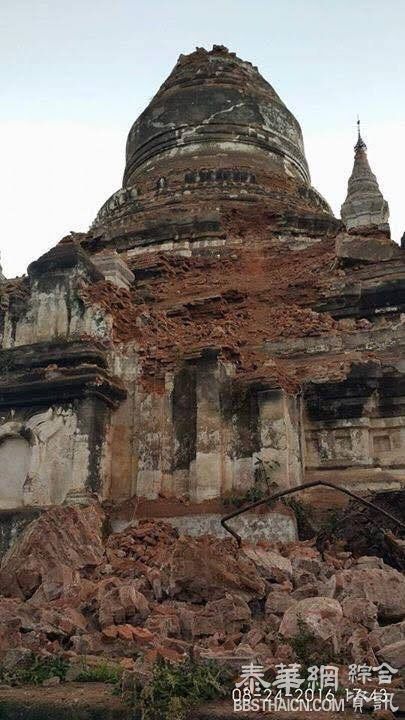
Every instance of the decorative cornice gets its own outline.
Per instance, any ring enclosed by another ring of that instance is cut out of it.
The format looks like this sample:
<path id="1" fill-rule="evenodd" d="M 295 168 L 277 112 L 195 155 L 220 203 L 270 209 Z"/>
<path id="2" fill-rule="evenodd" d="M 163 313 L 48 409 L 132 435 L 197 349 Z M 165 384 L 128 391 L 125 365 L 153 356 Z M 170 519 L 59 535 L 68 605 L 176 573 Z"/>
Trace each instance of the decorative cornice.
<path id="1" fill-rule="evenodd" d="M 112 407 L 117 407 L 126 396 L 126 391 L 121 381 L 108 371 L 106 353 L 91 342 L 70 342 L 40 343 L 0 351 L 0 407 L 26 406 L 59 403 L 96 396 Z"/>
<path id="2" fill-rule="evenodd" d="M 89 366 L 85 366 L 68 372 L 58 371 L 46 372 L 34 374 L 26 374 L 22 376 L 13 376 L 5 382 L 0 382 L 0 408 L 20 406 L 47 405 L 70 402 L 79 399 L 85 399 L 91 397 L 100 399 L 111 407 L 116 408 L 126 398 L 126 390 L 118 378 L 111 376 L 107 373 Z"/>

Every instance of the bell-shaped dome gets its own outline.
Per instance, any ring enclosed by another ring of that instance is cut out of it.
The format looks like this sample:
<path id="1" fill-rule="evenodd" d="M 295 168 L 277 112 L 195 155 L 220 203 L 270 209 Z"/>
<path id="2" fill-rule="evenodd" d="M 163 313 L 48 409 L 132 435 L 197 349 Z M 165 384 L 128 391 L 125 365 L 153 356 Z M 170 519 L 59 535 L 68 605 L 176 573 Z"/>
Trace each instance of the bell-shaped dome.
<path id="1" fill-rule="evenodd" d="M 308 167 L 305 157 L 301 129 L 297 121 L 281 100 L 275 91 L 252 64 L 241 60 L 222 46 L 214 46 L 212 50 L 198 49 L 190 55 L 181 55 L 173 70 L 145 110 L 131 128 L 127 142 L 124 185 L 133 185 L 140 175 L 168 159 L 198 157 L 226 154 L 232 163 L 232 154 L 241 162 L 241 156 L 248 156 L 253 160 L 255 155 L 279 165 L 284 163 L 288 172 L 298 176 L 307 185 L 310 181 Z"/>
<path id="2" fill-rule="evenodd" d="M 304 228 L 314 222 L 335 222 L 326 201 L 311 186 L 300 126 L 274 90 L 251 63 L 242 61 L 222 46 L 214 46 L 210 52 L 200 48 L 190 55 L 181 55 L 174 69 L 145 110 L 134 123 L 128 135 L 123 186 L 108 199 L 101 208 L 90 230 L 88 247 L 95 252 L 106 246 L 122 251 L 141 252 L 142 248 L 194 252 L 216 247 L 221 243 L 241 242 L 241 228 L 254 226 L 257 237 L 267 224 Z"/>

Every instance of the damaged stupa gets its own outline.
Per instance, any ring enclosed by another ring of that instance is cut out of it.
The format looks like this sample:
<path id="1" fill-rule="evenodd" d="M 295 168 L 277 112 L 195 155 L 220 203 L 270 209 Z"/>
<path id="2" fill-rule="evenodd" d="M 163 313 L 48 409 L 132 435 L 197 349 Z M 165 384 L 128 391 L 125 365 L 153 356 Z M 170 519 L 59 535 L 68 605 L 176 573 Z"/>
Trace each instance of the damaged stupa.
<path id="1" fill-rule="evenodd" d="M 190 531 L 216 531 L 223 498 L 246 497 L 257 480 L 258 460 L 268 465 L 272 487 L 284 488 L 315 479 L 331 480 L 361 492 L 402 487 L 405 477 L 403 446 L 405 439 L 403 324 L 405 272 L 404 252 L 389 238 L 388 209 L 369 166 L 363 141 L 356 144 L 355 165 L 340 220 L 336 219 L 324 198 L 312 187 L 299 124 L 258 70 L 220 45 L 180 57 L 172 73 L 131 128 L 128 138 L 123 186 L 105 202 L 87 233 L 73 233 L 29 266 L 27 277 L 1 281 L 2 337 L 0 395 L 0 505 L 17 524 L 22 510 L 67 502 L 86 502 L 91 495 L 114 504 L 118 524 L 143 514 L 167 518 Z M 286 510 L 260 531 L 293 540 L 294 522 Z M 255 533 L 255 526 L 246 519 L 245 533 Z"/>

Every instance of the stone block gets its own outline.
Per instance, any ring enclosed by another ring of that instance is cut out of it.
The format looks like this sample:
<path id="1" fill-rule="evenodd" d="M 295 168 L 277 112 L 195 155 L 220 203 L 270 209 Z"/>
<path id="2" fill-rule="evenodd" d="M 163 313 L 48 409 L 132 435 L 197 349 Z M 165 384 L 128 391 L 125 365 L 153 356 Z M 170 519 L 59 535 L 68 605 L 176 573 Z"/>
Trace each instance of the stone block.
<path id="1" fill-rule="evenodd" d="M 400 255 L 401 251 L 398 245 L 386 237 L 373 237 L 371 236 L 361 237 L 349 235 L 341 235 L 337 237 L 335 248 L 336 256 L 344 261 L 380 262 L 389 260 Z"/>
<path id="2" fill-rule="evenodd" d="M 114 251 L 103 252 L 92 256 L 92 262 L 104 276 L 106 280 L 112 283 L 118 287 L 128 289 L 133 284 L 135 277 L 133 273 L 115 250 Z"/>

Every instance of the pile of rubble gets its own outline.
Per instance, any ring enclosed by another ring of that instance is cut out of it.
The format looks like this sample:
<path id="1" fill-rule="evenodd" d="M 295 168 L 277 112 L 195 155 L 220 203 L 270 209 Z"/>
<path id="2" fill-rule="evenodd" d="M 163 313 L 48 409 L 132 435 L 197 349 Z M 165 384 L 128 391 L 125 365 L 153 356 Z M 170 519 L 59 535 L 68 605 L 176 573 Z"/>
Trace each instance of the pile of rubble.
<path id="1" fill-rule="evenodd" d="M 381 556 L 384 561 L 401 572 L 405 572 L 405 532 L 398 529 L 398 525 L 386 516 L 384 518 L 384 528 L 381 527 L 381 514 L 378 507 L 396 517 L 405 518 L 405 492 L 400 490 L 381 493 L 374 499 L 375 507 L 359 506 L 358 502 L 352 500 L 343 512 L 335 513 L 334 520 L 334 538 L 339 539 L 344 539 L 347 549 L 352 551 L 355 556 L 360 556 L 365 554 Z"/>
<path id="2" fill-rule="evenodd" d="M 373 555 L 355 558 L 341 543 L 319 552 L 311 540 L 286 545 L 263 543 L 237 546 L 233 539 L 181 536 L 168 524 L 149 520 L 103 539 L 106 523 L 102 510 L 95 505 L 84 508 L 60 507 L 50 509 L 27 527 L 2 560 L 0 576 L 0 663 L 7 662 L 28 652 L 61 655 L 74 666 L 82 656 L 111 659 L 141 674 L 149 672 L 158 656 L 180 663 L 185 657 L 212 658 L 239 668 L 241 661 L 254 659 L 269 667 L 299 659 L 298 640 L 304 624 L 310 644 L 304 651 L 321 655 L 327 662 L 377 664 L 383 660 L 398 668 L 405 668 L 405 576 Z"/>

